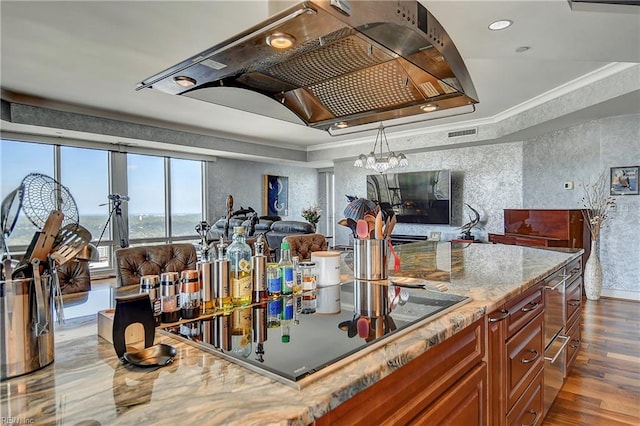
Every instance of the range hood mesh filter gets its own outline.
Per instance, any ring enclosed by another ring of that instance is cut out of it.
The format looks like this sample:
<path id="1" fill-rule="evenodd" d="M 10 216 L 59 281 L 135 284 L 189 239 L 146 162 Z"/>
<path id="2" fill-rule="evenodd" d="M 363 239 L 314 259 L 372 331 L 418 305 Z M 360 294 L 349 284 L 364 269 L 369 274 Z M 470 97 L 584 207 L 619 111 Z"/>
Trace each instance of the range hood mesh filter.
<path id="1" fill-rule="evenodd" d="M 394 59 L 392 57 L 356 36 L 349 36 L 323 46 L 295 56 L 288 60 L 263 71 L 268 75 L 299 87 L 306 87 L 388 61 Z"/>
<path id="2" fill-rule="evenodd" d="M 336 41 L 356 34 L 355 30 L 349 27 L 345 27 L 321 37 L 321 41 L 317 38 L 296 45 L 292 48 L 287 50 L 275 50 L 271 49 L 271 53 L 266 57 L 259 57 L 248 66 L 243 69 L 239 69 L 238 74 L 247 73 L 260 73 L 269 74 L 266 70 L 272 68 L 279 68 L 278 65 L 287 62 L 289 65 L 291 59 L 299 56 L 303 56 L 324 46 L 332 44 Z"/>
<path id="3" fill-rule="evenodd" d="M 405 85 L 406 75 L 401 66 L 395 61 L 391 61 L 312 86 L 308 89 L 337 117 L 347 116 L 373 110 L 385 110 L 398 105 L 404 105 L 421 99 L 418 92 L 410 83 Z"/>

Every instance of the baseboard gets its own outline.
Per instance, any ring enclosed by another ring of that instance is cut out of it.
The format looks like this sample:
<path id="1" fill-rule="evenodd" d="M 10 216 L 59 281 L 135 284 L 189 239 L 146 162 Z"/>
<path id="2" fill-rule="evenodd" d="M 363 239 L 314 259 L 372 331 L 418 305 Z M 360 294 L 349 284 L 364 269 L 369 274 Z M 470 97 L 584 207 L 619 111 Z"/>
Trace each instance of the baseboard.
<path id="1" fill-rule="evenodd" d="M 620 290 L 603 288 L 602 292 L 602 296 L 610 298 L 621 299 L 635 301 L 640 301 L 640 292 L 634 291 Z"/>

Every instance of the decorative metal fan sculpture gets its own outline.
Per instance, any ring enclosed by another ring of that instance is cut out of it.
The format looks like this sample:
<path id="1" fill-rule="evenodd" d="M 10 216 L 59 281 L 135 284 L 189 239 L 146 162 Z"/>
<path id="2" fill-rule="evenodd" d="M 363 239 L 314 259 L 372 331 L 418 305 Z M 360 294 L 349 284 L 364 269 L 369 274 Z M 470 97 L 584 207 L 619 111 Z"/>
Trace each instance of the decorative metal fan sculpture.
<path id="1" fill-rule="evenodd" d="M 51 211 L 58 210 L 64 214 L 62 225 L 77 225 L 79 221 L 79 215 L 76 203 L 68 189 L 53 178 L 40 173 L 30 173 L 22 181 L 21 203 L 23 211 L 27 217 L 38 229 L 42 229 Z"/>

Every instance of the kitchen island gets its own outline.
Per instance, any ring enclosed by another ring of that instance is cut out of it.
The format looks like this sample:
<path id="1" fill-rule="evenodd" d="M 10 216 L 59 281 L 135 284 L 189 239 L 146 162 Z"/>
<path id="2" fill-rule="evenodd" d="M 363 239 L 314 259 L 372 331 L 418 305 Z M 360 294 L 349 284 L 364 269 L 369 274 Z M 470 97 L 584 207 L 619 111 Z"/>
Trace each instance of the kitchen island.
<path id="1" fill-rule="evenodd" d="M 77 328 L 63 327 L 56 331 L 56 351 L 54 364 L 36 372 L 2 382 L 0 403 L 3 417 L 12 417 L 14 423 L 87 425 L 126 424 L 310 424 L 361 392 L 391 375 L 442 342 L 450 338 L 524 292 L 558 269 L 581 255 L 581 251 L 562 249 L 553 251 L 524 247 L 487 244 L 462 244 L 420 242 L 397 247 L 402 261 L 400 275 L 446 284 L 447 292 L 470 297 L 470 302 L 434 320 L 427 320 L 406 334 L 385 340 L 381 346 L 325 373 L 300 390 L 287 386 L 160 332 L 156 336 L 156 343 L 168 343 L 179 351 L 173 364 L 155 370 L 123 366 L 117 358 L 112 345 L 97 336 L 94 319 Z"/>

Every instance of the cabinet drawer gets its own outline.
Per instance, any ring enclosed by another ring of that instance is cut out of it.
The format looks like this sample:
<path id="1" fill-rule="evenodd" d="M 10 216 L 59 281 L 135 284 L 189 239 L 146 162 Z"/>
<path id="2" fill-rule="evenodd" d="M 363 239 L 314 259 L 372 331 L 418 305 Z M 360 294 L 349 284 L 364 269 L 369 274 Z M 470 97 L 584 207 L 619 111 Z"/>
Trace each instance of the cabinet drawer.
<path id="1" fill-rule="evenodd" d="M 543 325 L 543 315 L 539 315 L 507 341 L 507 408 L 512 407 L 514 403 L 518 400 L 530 383 L 532 379 L 543 366 L 544 358 Z"/>
<path id="2" fill-rule="evenodd" d="M 409 424 L 414 425 L 437 425 L 444 424 L 474 426 L 479 426 L 487 424 L 485 404 L 487 392 L 486 386 L 487 368 L 485 363 L 482 363 L 473 370 L 451 388 L 445 394 L 412 420 Z"/>
<path id="3" fill-rule="evenodd" d="M 565 267 L 565 274 L 568 275 L 581 275 L 582 273 L 582 258 L 579 258 L 575 259 Z"/>
<path id="4" fill-rule="evenodd" d="M 509 338 L 511 336 L 526 324 L 530 322 L 534 317 L 543 311 L 544 307 L 543 289 L 542 285 L 536 285 L 519 297 L 508 303 L 505 307 L 509 314 L 507 320 L 507 334 Z"/>
<path id="5" fill-rule="evenodd" d="M 580 316 L 582 297 L 582 277 L 578 275 L 566 290 L 565 295 L 564 320 L 564 328 L 566 331 L 569 327 L 569 324 L 573 322 L 576 316 Z"/>
<path id="6" fill-rule="evenodd" d="M 567 337 L 569 337 L 569 341 L 567 345 L 565 366 L 564 375 L 565 379 L 569 375 L 575 363 L 576 358 L 578 353 L 580 349 L 581 341 L 581 335 L 580 318 L 579 315 L 571 325 L 567 334 Z"/>
<path id="7" fill-rule="evenodd" d="M 514 406 L 507 416 L 507 425 L 514 426 L 520 426 L 524 425 L 529 426 L 541 425 L 543 420 L 543 411 L 544 407 L 543 390 L 542 384 L 543 380 L 543 371 L 540 371 L 522 396 Z"/>

